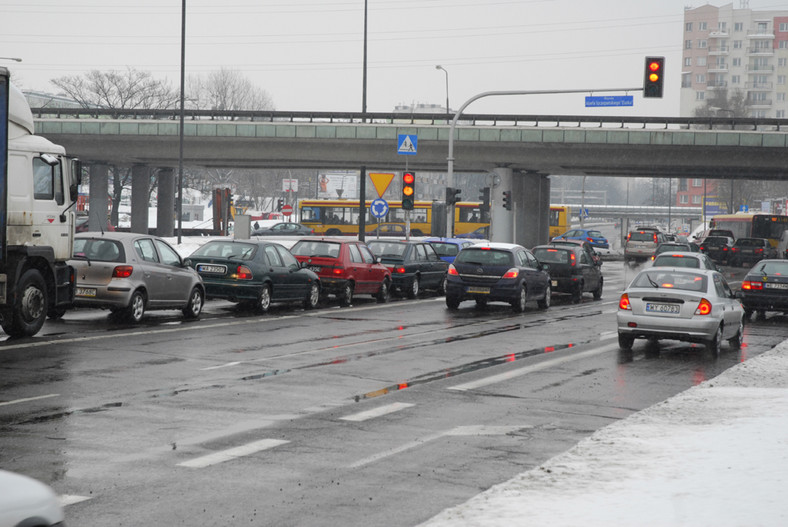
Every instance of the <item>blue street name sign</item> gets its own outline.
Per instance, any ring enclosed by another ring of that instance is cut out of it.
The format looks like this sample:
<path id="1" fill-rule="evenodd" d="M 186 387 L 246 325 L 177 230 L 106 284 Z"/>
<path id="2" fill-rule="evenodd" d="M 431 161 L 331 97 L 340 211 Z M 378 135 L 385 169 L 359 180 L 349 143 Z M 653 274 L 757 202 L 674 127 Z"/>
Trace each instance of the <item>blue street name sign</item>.
<path id="1" fill-rule="evenodd" d="M 587 96 L 585 99 L 585 107 L 602 107 L 625 106 L 633 106 L 633 96 Z"/>

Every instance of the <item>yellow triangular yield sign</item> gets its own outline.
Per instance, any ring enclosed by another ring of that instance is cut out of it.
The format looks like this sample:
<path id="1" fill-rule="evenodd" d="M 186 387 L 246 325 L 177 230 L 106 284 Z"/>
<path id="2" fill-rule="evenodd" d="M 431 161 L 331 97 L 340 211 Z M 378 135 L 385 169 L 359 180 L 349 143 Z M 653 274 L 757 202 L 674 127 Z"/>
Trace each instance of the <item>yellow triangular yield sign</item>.
<path id="1" fill-rule="evenodd" d="M 379 196 L 381 199 L 383 195 L 392 181 L 394 177 L 394 173 L 370 173 L 369 176 L 372 181 L 375 188 Z"/>

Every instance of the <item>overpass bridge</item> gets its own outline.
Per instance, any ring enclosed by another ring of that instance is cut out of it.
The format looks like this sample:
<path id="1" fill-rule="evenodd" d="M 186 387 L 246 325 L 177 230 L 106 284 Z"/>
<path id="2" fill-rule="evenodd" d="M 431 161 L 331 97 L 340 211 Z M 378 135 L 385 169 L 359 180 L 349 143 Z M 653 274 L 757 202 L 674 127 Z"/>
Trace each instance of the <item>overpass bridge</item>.
<path id="1" fill-rule="evenodd" d="M 454 170 L 458 172 L 495 172 L 500 190 L 512 190 L 515 209 L 505 217 L 515 225 L 529 225 L 516 230 L 516 242 L 531 246 L 547 239 L 547 208 L 549 204 L 549 174 L 597 176 L 787 179 L 788 119 L 610 117 L 466 114 L 457 125 L 454 146 Z M 410 170 L 443 172 L 446 168 L 450 125 L 445 114 L 407 114 L 296 112 L 188 112 L 184 128 L 183 164 L 207 167 L 286 168 L 403 170 L 406 162 L 396 151 L 398 134 L 418 135 L 418 154 L 407 159 Z M 99 176 L 108 164 L 132 166 L 132 230 L 144 228 L 141 210 L 146 208 L 148 176 L 150 167 L 170 168 L 160 173 L 160 200 L 174 201 L 174 176 L 171 169 L 179 163 L 179 111 L 135 111 L 68 109 L 34 109 L 36 131 L 89 163 L 93 174 Z M 91 195 L 106 196 L 106 178 L 91 176 Z M 173 220 L 160 215 L 158 222 L 164 231 L 172 230 Z M 500 215 L 500 204 L 494 203 L 494 215 Z M 159 211 L 173 210 L 166 204 Z"/>

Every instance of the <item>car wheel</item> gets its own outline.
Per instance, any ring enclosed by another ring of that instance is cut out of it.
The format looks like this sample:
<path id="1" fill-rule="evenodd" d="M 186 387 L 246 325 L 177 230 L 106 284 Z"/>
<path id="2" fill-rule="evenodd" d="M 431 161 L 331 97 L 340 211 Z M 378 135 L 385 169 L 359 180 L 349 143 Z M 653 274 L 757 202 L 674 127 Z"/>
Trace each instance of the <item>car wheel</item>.
<path id="1" fill-rule="evenodd" d="M 548 286 L 546 289 L 543 299 L 539 300 L 538 303 L 538 307 L 541 309 L 546 309 L 550 307 L 551 303 L 551 288 Z"/>
<path id="2" fill-rule="evenodd" d="M 584 286 L 583 282 L 581 281 L 572 292 L 572 303 L 580 303 L 582 299 L 583 292 Z"/>
<path id="3" fill-rule="evenodd" d="M 340 295 L 339 300 L 340 306 L 346 307 L 352 304 L 353 297 L 354 287 L 351 281 L 346 282 Z"/>
<path id="4" fill-rule="evenodd" d="M 194 287 L 190 294 L 188 303 L 183 309 L 182 311 L 185 317 L 191 319 L 195 319 L 199 317 L 204 303 L 204 295 L 202 291 L 199 287 Z"/>
<path id="5" fill-rule="evenodd" d="M 2 319 L 3 330 L 11 337 L 33 336 L 40 331 L 47 317 L 48 305 L 44 280 L 40 272 L 35 269 L 30 269 L 21 276 L 18 289 L 19 293 L 13 310 L 4 312 Z"/>
<path id="6" fill-rule="evenodd" d="M 732 338 L 728 339 L 729 345 L 734 349 L 740 349 L 742 345 L 743 341 L 743 321 L 740 321 L 739 328 L 738 326 L 737 332 Z"/>
<path id="7" fill-rule="evenodd" d="M 308 293 L 304 300 L 303 305 L 304 309 L 314 309 L 318 305 L 320 298 L 320 288 L 317 282 L 313 282 L 310 286 Z"/>
<path id="8" fill-rule="evenodd" d="M 438 286 L 437 290 L 437 294 L 440 295 L 444 295 L 446 294 L 447 286 L 447 275 L 443 275 L 443 276 Z"/>
<path id="9" fill-rule="evenodd" d="M 271 293 L 271 289 L 269 284 L 264 284 L 259 292 L 256 305 L 256 309 L 261 313 L 266 313 L 270 310 L 272 296 Z"/>
<path id="10" fill-rule="evenodd" d="M 417 297 L 419 293 L 420 289 L 420 280 L 417 274 L 412 280 L 410 289 L 408 291 L 407 296 L 412 299 Z"/>
<path id="11" fill-rule="evenodd" d="M 123 316 L 129 321 L 135 323 L 140 322 L 144 314 L 145 308 L 145 296 L 142 291 L 139 290 L 134 292 L 128 306 L 126 308 L 123 312 Z"/>
<path id="12" fill-rule="evenodd" d="M 416 237 L 420 237 L 424 235 L 423 234 L 419 229 L 415 229 L 411 231 L 411 235 Z"/>
<path id="13" fill-rule="evenodd" d="M 711 340 L 704 342 L 704 344 L 707 350 L 712 357 L 715 358 L 719 357 L 721 349 L 722 333 L 722 325 L 719 325 L 714 335 Z"/>
<path id="14" fill-rule="evenodd" d="M 620 349 L 627 351 L 632 349 L 635 338 L 632 336 L 620 333 L 618 335 L 618 340 Z"/>
<path id="15" fill-rule="evenodd" d="M 526 307 L 527 299 L 527 290 L 524 284 L 520 288 L 518 298 L 512 302 L 512 307 L 515 313 L 521 313 L 525 311 Z"/>
<path id="16" fill-rule="evenodd" d="M 445 301 L 446 299 L 446 304 L 448 309 L 453 310 L 457 310 L 461 302 L 459 298 L 450 296 L 446 296 Z"/>
<path id="17" fill-rule="evenodd" d="M 384 279 L 376 296 L 377 302 L 380 303 L 387 303 L 390 299 L 390 292 L 391 294 L 390 284 L 388 279 Z"/>
<path id="18" fill-rule="evenodd" d="M 326 232 L 326 236 L 338 236 L 342 234 L 340 230 L 338 229 L 328 229 Z"/>
<path id="19" fill-rule="evenodd" d="M 593 292 L 593 299 L 596 300 L 600 300 L 602 296 L 603 292 L 603 279 L 604 278 L 600 277 L 598 285 L 598 288 L 594 291 Z"/>

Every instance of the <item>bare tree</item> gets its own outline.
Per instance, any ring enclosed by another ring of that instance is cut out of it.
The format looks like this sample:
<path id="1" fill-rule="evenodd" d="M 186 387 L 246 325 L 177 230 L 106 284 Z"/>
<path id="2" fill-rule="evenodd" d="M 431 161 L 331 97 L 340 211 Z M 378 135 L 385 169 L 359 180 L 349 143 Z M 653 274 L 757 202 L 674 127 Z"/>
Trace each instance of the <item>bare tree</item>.
<path id="1" fill-rule="evenodd" d="M 238 70 L 223 68 L 212 72 L 204 77 L 189 77 L 187 91 L 191 103 L 196 105 L 200 109 L 227 110 L 274 110 L 273 101 L 266 91 L 256 86 Z"/>

